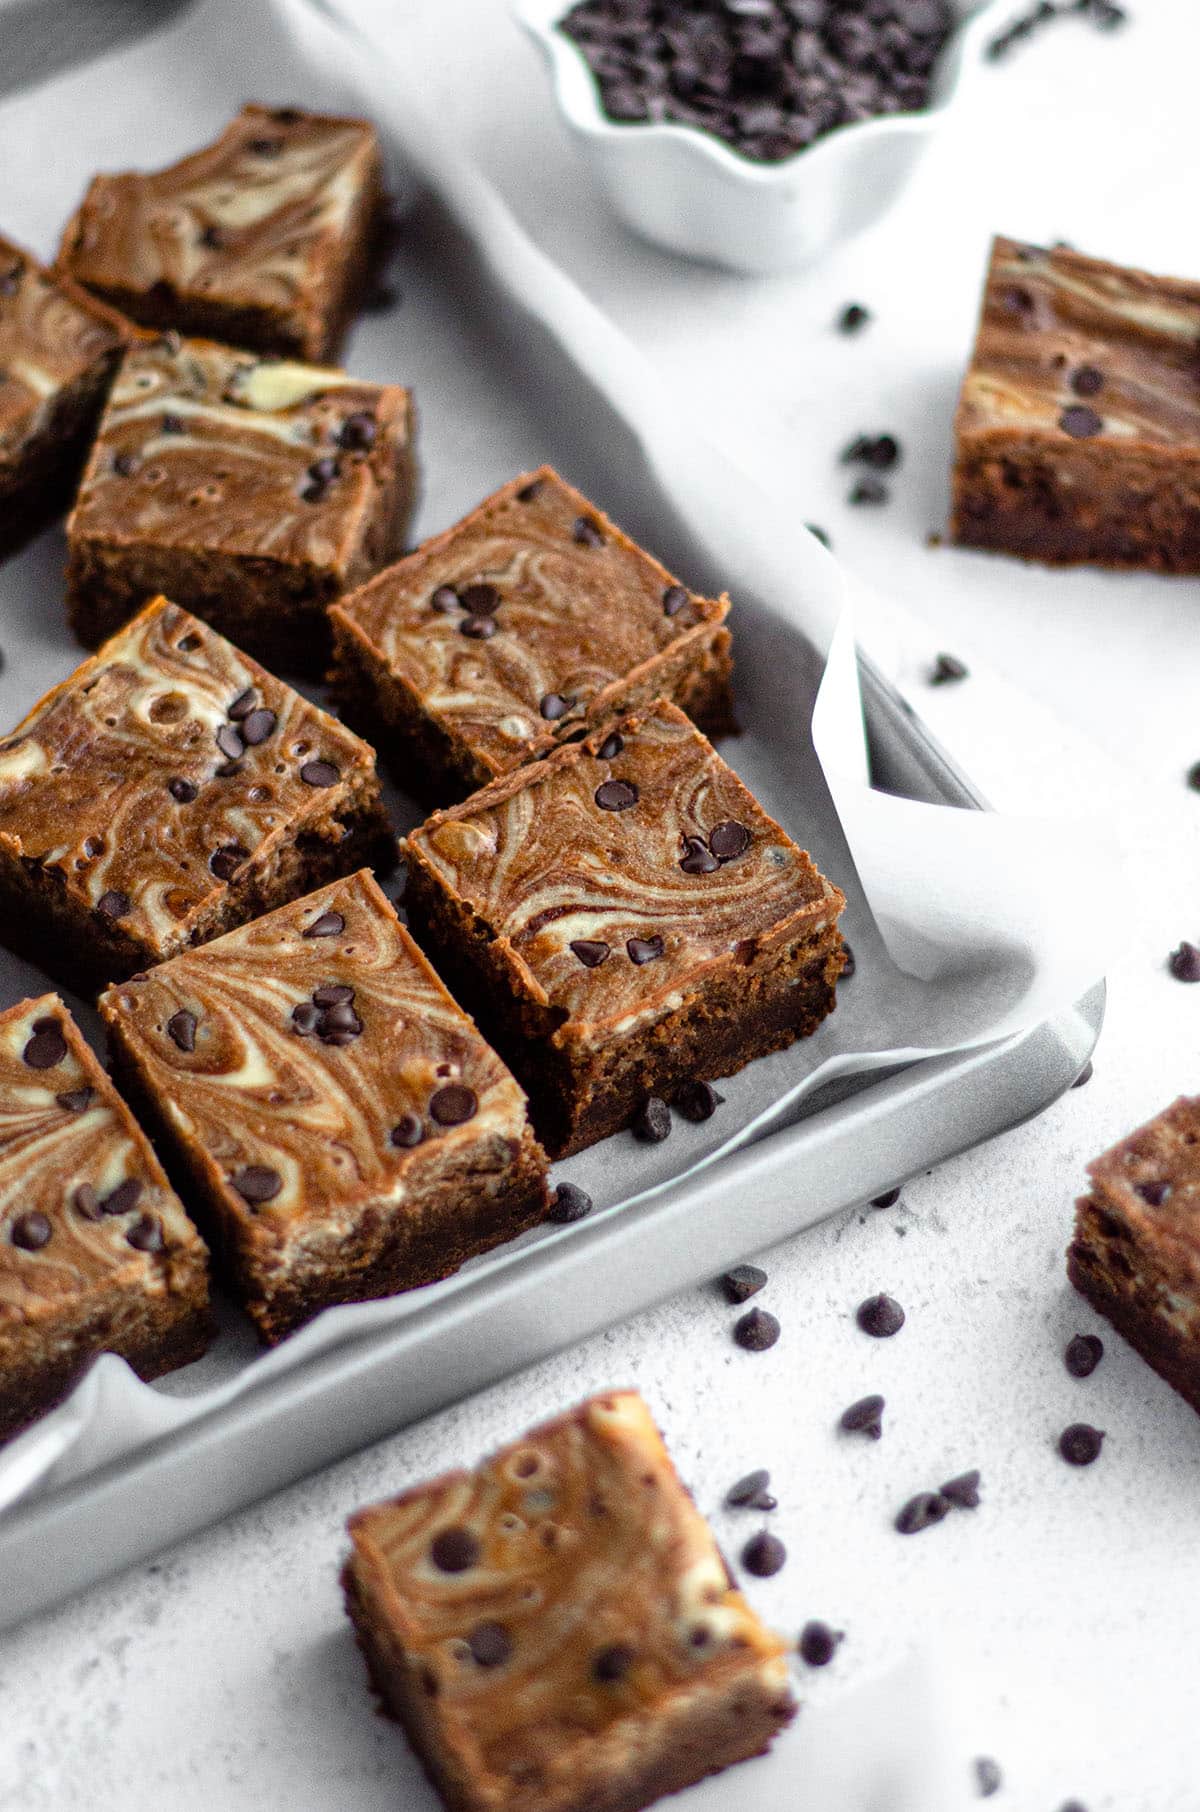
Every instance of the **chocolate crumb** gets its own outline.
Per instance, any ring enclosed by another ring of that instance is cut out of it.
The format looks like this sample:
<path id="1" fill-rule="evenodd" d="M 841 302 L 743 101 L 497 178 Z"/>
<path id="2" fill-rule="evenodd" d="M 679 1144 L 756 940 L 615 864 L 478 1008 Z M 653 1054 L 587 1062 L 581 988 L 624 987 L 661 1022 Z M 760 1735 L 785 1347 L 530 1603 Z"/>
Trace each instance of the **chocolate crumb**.
<path id="1" fill-rule="evenodd" d="M 958 682 L 969 677 L 969 668 L 962 660 L 950 653 L 941 652 L 937 656 L 929 677 L 929 684 L 938 685 Z"/>
<path id="2" fill-rule="evenodd" d="M 850 303 L 845 306 L 838 315 L 836 325 L 839 332 L 846 335 L 856 335 L 873 319 L 870 310 L 858 303 Z"/>

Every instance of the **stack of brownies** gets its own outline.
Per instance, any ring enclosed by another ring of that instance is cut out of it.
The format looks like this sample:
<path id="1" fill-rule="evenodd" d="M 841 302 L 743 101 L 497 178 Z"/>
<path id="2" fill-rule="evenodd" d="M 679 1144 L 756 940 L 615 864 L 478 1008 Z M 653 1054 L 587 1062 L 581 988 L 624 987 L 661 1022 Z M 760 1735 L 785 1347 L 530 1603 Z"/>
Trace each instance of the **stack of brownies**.
<path id="1" fill-rule="evenodd" d="M 368 122 L 247 105 L 213 145 L 160 173 L 96 177 L 68 226 L 53 270 L 0 240 L 0 540 L 11 547 L 70 499 L 67 614 L 91 656 L 0 741 L 0 938 L 97 1002 L 110 1042 L 106 1075 L 54 994 L 0 1014 L 0 1440 L 60 1399 L 98 1351 L 120 1352 L 147 1378 L 197 1356 L 208 1334 L 208 1249 L 265 1341 L 276 1342 L 325 1307 L 426 1284 L 546 1218 L 548 1158 L 580 1150 L 701 1083 L 810 1033 L 834 1006 L 843 900 L 705 740 L 732 727 L 729 601 L 695 595 L 548 468 L 513 479 L 459 524 L 404 553 L 417 484 L 414 405 L 406 388 L 361 382 L 330 363 L 371 281 L 385 213 L 380 148 Z M 376 772 L 376 750 L 433 815 L 404 841 L 414 940 L 380 887 L 399 854 Z M 273 669 L 329 679 L 341 720 L 296 693 Z"/>

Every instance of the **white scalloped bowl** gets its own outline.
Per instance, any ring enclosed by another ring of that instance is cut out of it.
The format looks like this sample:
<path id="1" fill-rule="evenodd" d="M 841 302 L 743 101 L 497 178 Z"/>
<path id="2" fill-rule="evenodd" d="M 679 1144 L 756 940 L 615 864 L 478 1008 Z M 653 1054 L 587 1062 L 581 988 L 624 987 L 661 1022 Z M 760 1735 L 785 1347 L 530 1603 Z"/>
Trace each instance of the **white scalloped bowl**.
<path id="1" fill-rule="evenodd" d="M 929 106 L 917 113 L 887 116 L 836 129 L 778 164 L 753 162 L 710 133 L 679 123 L 616 123 L 603 112 L 599 89 L 579 47 L 556 26 L 571 9 L 570 0 L 515 0 L 515 15 L 546 56 L 558 106 L 615 213 L 638 235 L 677 254 L 747 273 L 773 273 L 795 268 L 874 223 L 897 197 L 933 134 L 960 98 L 964 70 L 972 64 L 999 0 L 953 0 L 961 20 L 939 61 Z"/>

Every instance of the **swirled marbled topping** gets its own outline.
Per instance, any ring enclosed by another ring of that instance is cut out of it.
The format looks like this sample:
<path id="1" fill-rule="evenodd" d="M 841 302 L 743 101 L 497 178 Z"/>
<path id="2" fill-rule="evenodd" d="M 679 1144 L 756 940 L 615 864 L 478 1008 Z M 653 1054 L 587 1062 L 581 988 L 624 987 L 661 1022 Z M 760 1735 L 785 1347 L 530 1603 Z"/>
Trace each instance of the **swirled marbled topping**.
<path id="1" fill-rule="evenodd" d="M 668 654 L 690 663 L 719 635 L 730 605 L 691 593 L 548 467 L 508 483 L 456 526 L 426 543 L 334 606 L 334 625 L 365 640 L 391 673 L 419 699 L 421 710 L 466 743 L 489 774 L 505 773 L 578 729 L 583 720 L 613 710 L 646 668 Z"/>
<path id="2" fill-rule="evenodd" d="M 378 799 L 373 753 L 366 744 L 188 613 L 159 598 L 41 701 L 0 745 L 0 846 L 8 855 L 55 870 L 67 895 L 117 922 L 159 957 L 187 944 L 192 928 L 243 866 L 302 836 L 307 822 L 328 815 L 332 803 Z"/>
<path id="3" fill-rule="evenodd" d="M 344 566 L 411 436 L 410 393 L 357 381 L 338 369 L 264 359 L 223 346 L 165 335 L 129 350 L 116 376 L 68 528 L 72 540 L 89 538 L 263 558 L 320 569 Z"/>
<path id="4" fill-rule="evenodd" d="M 491 1785 L 497 1806 L 519 1803 L 509 1796 L 523 1769 L 571 1770 L 573 1746 L 665 1705 L 677 1695 L 752 1674 L 785 1710 L 790 1696 L 782 1643 L 765 1628 L 731 1582 L 710 1531 L 681 1485 L 644 1401 L 627 1392 L 596 1398 L 496 1454 L 472 1473 L 454 1473 L 352 1517 L 350 1574 L 392 1629 L 405 1659 L 435 1704 L 441 1742 L 482 1792 Z"/>
<path id="5" fill-rule="evenodd" d="M 999 238 L 994 242 L 975 354 L 961 393 L 958 422 L 959 435 L 1008 429 L 1050 431 L 1072 438 L 1108 437 L 1170 446 L 1200 442 L 1200 285 L 1113 266 L 1064 248 L 1044 249 Z"/>
<path id="6" fill-rule="evenodd" d="M 845 902 L 676 707 L 660 702 L 653 710 L 493 783 L 461 805 L 435 814 L 406 840 L 412 858 L 464 901 L 490 933 L 523 992 L 563 1010 L 575 1027 L 631 1023 L 672 1005 L 710 963 L 817 934 L 835 924 Z"/>
<path id="7" fill-rule="evenodd" d="M 137 1283 L 156 1293 L 205 1271 L 205 1249 L 146 1141 L 56 995 L 25 1002 L 0 1015 L 0 1331 L 53 1314 L 56 1307 L 89 1291 L 98 1283 Z"/>
<path id="8" fill-rule="evenodd" d="M 122 342 L 122 333 L 109 315 L 69 282 L 65 283 L 44 270 L 28 253 L 0 236 L 0 463 L 14 455 L 46 426 L 62 393 L 103 361 L 111 358 Z"/>
<path id="9" fill-rule="evenodd" d="M 136 308 L 138 296 L 163 286 L 186 301 L 250 309 L 287 310 L 326 290 L 346 254 L 348 237 L 365 198 L 372 201 L 379 186 L 380 157 L 376 134 L 368 121 L 247 105 L 211 145 L 163 170 L 95 176 L 64 237 L 58 260 L 81 283 Z M 298 340 L 311 355 L 318 347 Z"/>
<path id="10" fill-rule="evenodd" d="M 325 1232 L 366 1197 L 402 1202 L 413 1159 L 444 1157 L 489 1138 L 517 1142 L 526 1131 L 525 1097 L 513 1078 L 439 981 L 368 872 L 361 870 L 103 994 L 99 1008 L 168 1120 L 237 1216 L 253 1223 L 258 1241 L 303 1241 L 305 1225 L 317 1220 Z"/>

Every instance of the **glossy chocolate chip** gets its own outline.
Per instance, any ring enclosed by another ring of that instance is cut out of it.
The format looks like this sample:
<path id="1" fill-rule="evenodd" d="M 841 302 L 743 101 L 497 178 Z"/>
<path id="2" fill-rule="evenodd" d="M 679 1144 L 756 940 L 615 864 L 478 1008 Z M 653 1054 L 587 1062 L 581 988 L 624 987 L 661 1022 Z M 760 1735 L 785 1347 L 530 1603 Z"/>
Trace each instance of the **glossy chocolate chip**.
<path id="1" fill-rule="evenodd" d="M 176 801 L 182 804 L 192 803 L 198 795 L 198 787 L 188 779 L 176 777 L 168 781 L 168 790 Z"/>
<path id="2" fill-rule="evenodd" d="M 96 905 L 96 911 L 102 916 L 114 919 L 126 916 L 131 908 L 131 901 L 128 895 L 121 890 L 111 889 L 101 895 Z"/>
<path id="3" fill-rule="evenodd" d="M 100 1204 L 102 1213 L 111 1216 L 118 1216 L 133 1211 L 141 1198 L 143 1190 L 143 1184 L 137 1178 L 127 1178 L 112 1189 Z"/>
<path id="4" fill-rule="evenodd" d="M 766 1469 L 756 1469 L 738 1480 L 727 1491 L 725 1501 L 728 1506 L 736 1508 L 749 1508 L 760 1507 L 759 1500 L 769 1491 L 770 1475 Z"/>
<path id="5" fill-rule="evenodd" d="M 259 708 L 250 712 L 243 722 L 241 728 L 241 734 L 247 746 L 256 746 L 266 741 L 273 733 L 277 724 L 276 713 L 266 708 Z"/>
<path id="6" fill-rule="evenodd" d="M 708 843 L 712 854 L 722 862 L 731 860 L 745 853 L 751 842 L 750 830 L 738 820 L 724 820 L 715 825 L 709 834 Z"/>
<path id="7" fill-rule="evenodd" d="M 281 1176 L 273 1168 L 257 1165 L 249 1165 L 236 1172 L 230 1180 L 234 1189 L 247 1202 L 255 1205 L 273 1200 L 280 1192 L 283 1185 Z"/>
<path id="8" fill-rule="evenodd" d="M 568 1182 L 561 1182 L 556 1186 L 553 1203 L 546 1217 L 553 1224 L 564 1225 L 573 1223 L 591 1214 L 594 1205 L 592 1197 L 580 1187 Z"/>
<path id="9" fill-rule="evenodd" d="M 632 783 L 624 780 L 614 779 L 603 782 L 594 794 L 596 804 L 603 810 L 617 812 L 623 811 L 636 805 L 639 797 L 638 788 Z"/>
<path id="10" fill-rule="evenodd" d="M 438 1089 L 431 1098 L 429 1105 L 429 1113 L 440 1125 L 451 1126 L 465 1123 L 475 1116 L 478 1110 L 478 1101 L 474 1092 L 468 1087 L 459 1083 L 449 1083 Z"/>
<path id="11" fill-rule="evenodd" d="M 562 718 L 572 707 L 574 701 L 557 693 L 548 693 L 541 698 L 539 706 L 540 715 L 547 721 L 556 721 Z"/>
<path id="12" fill-rule="evenodd" d="M 500 593 L 494 585 L 487 583 L 474 583 L 460 590 L 458 596 L 459 604 L 474 617 L 491 617 L 499 608 L 502 602 Z"/>
<path id="13" fill-rule="evenodd" d="M 191 1053 L 195 1048 L 195 1036 L 197 1025 L 196 1015 L 189 1010 L 180 1009 L 168 1020 L 166 1028 L 168 1035 L 181 1051 Z"/>
<path id="14" fill-rule="evenodd" d="M 673 1094 L 673 1105 L 684 1118 L 693 1123 L 702 1123 L 710 1119 L 723 1099 L 706 1080 L 694 1080 L 681 1085 Z"/>
<path id="15" fill-rule="evenodd" d="M 662 605 L 664 613 L 668 618 L 673 618 L 689 604 L 689 595 L 684 587 L 677 585 L 672 585 L 665 590 L 662 597 Z"/>
<path id="16" fill-rule="evenodd" d="M 575 519 L 572 529 L 573 540 L 578 544 L 594 548 L 604 545 L 604 536 L 597 522 L 589 517 L 581 516 Z"/>
<path id="17" fill-rule="evenodd" d="M 748 1300 L 765 1286 L 768 1280 L 767 1273 L 759 1267 L 749 1264 L 741 1264 L 724 1274 L 721 1280 L 721 1287 L 727 1301 L 733 1305 L 740 1305 Z"/>
<path id="18" fill-rule="evenodd" d="M 209 867 L 214 876 L 220 880 L 228 882 L 233 878 L 241 864 L 248 859 L 249 853 L 241 844 L 234 843 L 225 845 L 213 852 L 209 860 Z"/>
<path id="19" fill-rule="evenodd" d="M 610 1684 L 615 1683 L 625 1678 L 633 1664 L 635 1658 L 633 1650 L 624 1645 L 615 1644 L 607 1646 L 598 1651 L 593 1659 L 592 1674 L 599 1683 Z"/>
<path id="20" fill-rule="evenodd" d="M 126 1239 L 130 1246 L 145 1253 L 152 1253 L 162 1251 L 165 1243 L 162 1225 L 159 1219 L 153 1215 L 143 1214 L 127 1230 Z"/>
<path id="21" fill-rule="evenodd" d="M 702 838 L 695 836 L 686 836 L 683 840 L 684 853 L 678 865 L 684 873 L 696 875 L 715 873 L 721 864 Z"/>
<path id="22" fill-rule="evenodd" d="M 856 1401 L 843 1411 L 839 1421 L 840 1428 L 847 1432 L 862 1433 L 875 1440 L 880 1439 L 882 1434 L 882 1417 L 885 1406 L 884 1396 L 877 1394 L 871 1394 Z"/>
<path id="23" fill-rule="evenodd" d="M 787 1552 L 784 1543 L 770 1531 L 762 1530 L 751 1537 L 742 1550 L 741 1562 L 746 1571 L 756 1577 L 766 1578 L 777 1574 L 786 1562 Z"/>
<path id="24" fill-rule="evenodd" d="M 389 1136 L 391 1145 L 400 1148 L 412 1148 L 421 1143 L 424 1135 L 423 1124 L 419 1117 L 411 1113 L 406 1113 L 393 1127 Z"/>
<path id="25" fill-rule="evenodd" d="M 349 984 L 330 983 L 320 985 L 312 991 L 312 1000 L 319 1007 L 332 1007 L 352 1002 L 355 997 L 355 989 Z"/>
<path id="26" fill-rule="evenodd" d="M 1103 421 L 1095 410 L 1084 404 L 1074 404 L 1063 409 L 1059 417 L 1059 427 L 1072 438 L 1088 438 L 1100 434 L 1103 429 Z"/>
<path id="27" fill-rule="evenodd" d="M 346 450 L 369 450 L 375 443 L 377 435 L 377 424 L 374 416 L 364 411 L 358 411 L 347 417 L 341 428 L 338 436 L 339 444 Z"/>
<path id="28" fill-rule="evenodd" d="M 430 1557 L 436 1567 L 442 1572 L 454 1574 L 468 1570 L 476 1565 L 481 1555 L 480 1543 L 471 1530 L 458 1526 L 452 1526 L 439 1531 L 434 1537 L 430 1546 Z"/>
<path id="29" fill-rule="evenodd" d="M 67 1056 L 67 1045 L 59 1023 L 50 1017 L 33 1022 L 33 1034 L 25 1046 L 22 1055 L 24 1063 L 32 1069 L 41 1070 L 55 1067 Z"/>
<path id="30" fill-rule="evenodd" d="M 229 761 L 237 761 L 245 752 L 245 743 L 239 729 L 232 724 L 222 724 L 216 732 L 215 741 L 220 751 Z"/>
<path id="31" fill-rule="evenodd" d="M 958 682 L 969 677 L 969 669 L 961 659 L 947 652 L 941 652 L 937 656 L 929 677 L 929 684 L 938 685 Z"/>
<path id="32" fill-rule="evenodd" d="M 611 953 L 610 946 L 602 940 L 582 939 L 572 941 L 569 947 L 580 963 L 587 968 L 595 968 L 602 964 Z"/>
<path id="33" fill-rule="evenodd" d="M 487 1668 L 502 1665 L 513 1653 L 513 1641 L 508 1631 L 500 1622 L 486 1621 L 478 1624 L 472 1629 L 467 1639 L 467 1645 L 477 1665 Z"/>
<path id="34" fill-rule="evenodd" d="M 1090 1465 L 1099 1457 L 1105 1432 L 1086 1424 L 1078 1423 L 1067 1426 L 1059 1438 L 1058 1449 L 1063 1459 L 1072 1466 L 1083 1467 Z"/>
<path id="35" fill-rule="evenodd" d="M 844 1632 L 834 1630 L 827 1624 L 819 1620 L 809 1620 L 802 1629 L 797 1646 L 801 1658 L 809 1667 L 822 1667 L 831 1663 L 838 1647 L 844 1639 Z"/>
<path id="36" fill-rule="evenodd" d="M 332 909 L 321 914 L 303 931 L 302 936 L 307 939 L 321 938 L 340 935 L 345 929 L 345 920 L 342 914 Z"/>
<path id="37" fill-rule="evenodd" d="M 331 787 L 336 784 L 340 777 L 339 769 L 329 761 L 317 759 L 304 763 L 299 771 L 299 777 L 304 784 L 320 789 Z"/>
<path id="38" fill-rule="evenodd" d="M 449 614 L 456 611 L 460 608 L 458 593 L 453 588 L 447 585 L 441 585 L 435 589 L 430 598 L 430 607 L 441 614 Z"/>
<path id="39" fill-rule="evenodd" d="M 597 749 L 597 759 L 608 761 L 615 759 L 624 749 L 624 740 L 619 732 L 612 732 L 604 740 Z"/>
<path id="40" fill-rule="evenodd" d="M 856 1313 L 857 1324 L 862 1331 L 875 1338 L 887 1338 L 895 1335 L 904 1326 L 905 1314 L 899 1303 L 886 1294 L 879 1294 L 862 1301 Z"/>
<path id="41" fill-rule="evenodd" d="M 497 632 L 498 626 L 494 617 L 488 616 L 466 616 L 459 624 L 460 633 L 470 639 L 491 639 Z"/>
<path id="42" fill-rule="evenodd" d="M 1069 1374 L 1078 1379 L 1088 1378 L 1095 1370 L 1103 1357 L 1104 1349 L 1102 1339 L 1092 1334 L 1078 1334 L 1071 1339 L 1064 1350 L 1064 1363 Z"/>
<path id="43" fill-rule="evenodd" d="M 44 1248 L 52 1237 L 52 1227 L 48 1218 L 41 1212 L 31 1211 L 20 1216 L 12 1223 L 10 1234 L 12 1244 L 20 1249 L 32 1252 Z"/>
<path id="44" fill-rule="evenodd" d="M 71 1200 L 74 1206 L 81 1216 L 90 1221 L 97 1221 L 102 1217 L 103 1211 L 97 1192 L 91 1184 L 81 1184 L 74 1189 Z"/>
<path id="45" fill-rule="evenodd" d="M 76 1090 L 59 1093 L 55 1098 L 57 1105 L 65 1111 L 73 1113 L 82 1113 L 88 1110 L 95 1095 L 95 1089 L 89 1085 Z"/>
<path id="46" fill-rule="evenodd" d="M 894 1525 L 898 1532 L 905 1535 L 921 1532 L 943 1520 L 951 1508 L 949 1502 L 937 1492 L 924 1492 L 917 1494 L 906 1503 L 897 1514 Z"/>
<path id="47" fill-rule="evenodd" d="M 733 1336 L 737 1344 L 745 1350 L 752 1352 L 762 1352 L 774 1346 L 780 1335 L 780 1324 L 776 1317 L 761 1308 L 755 1307 L 742 1316 L 734 1325 Z"/>
<path id="48" fill-rule="evenodd" d="M 629 958 L 635 965 L 640 966 L 663 957 L 665 950 L 664 938 L 658 934 L 649 938 L 631 938 L 626 941 L 626 948 Z"/>
<path id="49" fill-rule="evenodd" d="M 659 1097 L 651 1095 L 644 1099 L 632 1122 L 633 1135 L 644 1143 L 660 1143 L 669 1137 L 671 1130 L 671 1116 L 667 1103 Z"/>
<path id="50" fill-rule="evenodd" d="M 977 1508 L 980 1503 L 980 1486 L 981 1474 L 976 1468 L 950 1479 L 939 1487 L 939 1495 L 956 1508 L 969 1509 Z"/>
<path id="51" fill-rule="evenodd" d="M 1092 365 L 1082 365 L 1072 375 L 1070 381 L 1071 388 L 1077 396 L 1088 398 L 1096 395 L 1104 388 L 1104 372 Z"/>
<path id="52" fill-rule="evenodd" d="M 308 1036 L 316 1030 L 321 1018 L 320 1009 L 313 1004 L 311 1000 L 305 1000 L 298 1003 L 293 1007 L 291 1017 L 293 1028 L 300 1036 Z"/>

